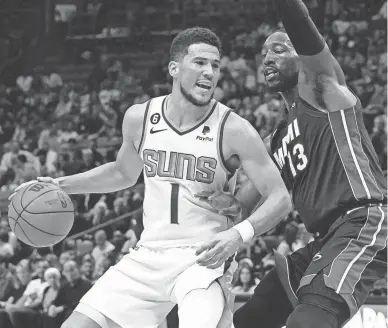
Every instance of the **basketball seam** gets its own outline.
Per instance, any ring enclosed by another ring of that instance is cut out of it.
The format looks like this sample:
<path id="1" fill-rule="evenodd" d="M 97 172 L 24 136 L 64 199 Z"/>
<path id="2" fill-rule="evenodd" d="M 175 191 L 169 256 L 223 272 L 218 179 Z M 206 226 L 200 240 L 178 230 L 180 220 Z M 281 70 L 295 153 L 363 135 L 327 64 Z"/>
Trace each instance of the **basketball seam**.
<path id="1" fill-rule="evenodd" d="M 57 211 L 41 212 L 31 212 L 27 210 L 25 210 L 23 211 L 29 214 L 46 214 L 61 213 L 72 213 L 75 211 Z"/>
<path id="2" fill-rule="evenodd" d="M 27 239 L 34 245 L 38 247 L 38 245 L 36 243 L 32 242 L 32 241 L 27 235 L 21 225 L 16 222 L 15 227 L 15 231 L 16 229 L 16 224 L 17 224 Z"/>
<path id="3" fill-rule="evenodd" d="M 64 235 L 62 234 L 60 235 L 45 231 L 35 226 L 30 223 L 20 215 L 19 217 L 26 223 L 32 227 L 40 231 L 49 235 L 62 237 Z M 19 225 L 20 227 L 20 224 Z"/>
<path id="4" fill-rule="evenodd" d="M 40 197 L 45 194 L 54 190 L 56 189 L 52 189 L 41 194 L 29 202 L 26 206 L 27 207 L 23 207 L 22 198 L 23 200 L 24 193 L 27 189 L 26 187 L 26 190 L 24 190 L 22 195 L 20 199 L 20 204 L 22 208 L 22 211 L 19 213 L 17 212 L 12 199 L 12 204 L 14 208 L 15 211 L 18 215 L 19 216 L 17 220 L 19 219 L 24 211 L 29 212 L 26 209 L 32 202 Z M 41 214 L 39 213 L 29 213 L 32 214 Z"/>

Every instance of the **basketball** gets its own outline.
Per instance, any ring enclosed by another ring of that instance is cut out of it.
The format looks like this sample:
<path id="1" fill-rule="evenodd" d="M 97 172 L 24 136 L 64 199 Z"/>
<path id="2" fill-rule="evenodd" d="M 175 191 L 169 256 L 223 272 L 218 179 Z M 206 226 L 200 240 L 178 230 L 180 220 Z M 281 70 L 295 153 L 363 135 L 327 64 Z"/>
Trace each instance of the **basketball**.
<path id="1" fill-rule="evenodd" d="M 69 232 L 74 222 L 74 209 L 73 204 L 70 198 L 64 191 L 54 184 L 48 183 L 37 182 L 28 185 L 18 191 L 11 201 L 8 211 L 8 219 L 11 228 L 19 240 L 34 247 L 46 247 L 54 245 L 64 239 Z"/>

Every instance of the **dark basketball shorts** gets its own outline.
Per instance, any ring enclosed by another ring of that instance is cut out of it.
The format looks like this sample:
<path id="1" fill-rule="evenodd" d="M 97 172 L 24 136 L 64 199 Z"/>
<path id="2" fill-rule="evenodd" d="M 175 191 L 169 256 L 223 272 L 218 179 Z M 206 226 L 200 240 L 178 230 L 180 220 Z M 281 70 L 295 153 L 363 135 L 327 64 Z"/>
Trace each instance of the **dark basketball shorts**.
<path id="1" fill-rule="evenodd" d="M 341 306 L 344 302 L 348 318 L 352 317 L 364 303 L 376 281 L 385 277 L 387 273 L 387 227 L 386 206 L 373 205 L 373 206 L 357 208 L 349 211 L 337 220 L 330 228 L 327 234 L 322 239 L 317 239 L 291 254 L 286 258 L 279 254 L 275 254 L 278 275 L 294 308 L 299 303 L 308 303 L 323 307 L 339 316 L 343 315 L 344 310 Z"/>

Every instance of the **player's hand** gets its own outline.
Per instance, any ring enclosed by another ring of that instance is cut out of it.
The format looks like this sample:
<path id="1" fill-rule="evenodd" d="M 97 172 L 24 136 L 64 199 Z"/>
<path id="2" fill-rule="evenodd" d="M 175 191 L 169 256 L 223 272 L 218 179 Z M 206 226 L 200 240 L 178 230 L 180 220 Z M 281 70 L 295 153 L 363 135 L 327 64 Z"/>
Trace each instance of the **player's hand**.
<path id="1" fill-rule="evenodd" d="M 196 252 L 197 257 L 197 263 L 202 266 L 205 266 L 209 268 L 214 269 L 219 267 L 223 264 L 232 256 L 236 253 L 239 248 L 243 243 L 241 236 L 236 229 L 232 228 L 226 231 L 218 233 L 209 240 L 202 245 Z"/>
<path id="2" fill-rule="evenodd" d="M 233 221 L 241 215 L 241 211 L 242 209 L 240 204 L 237 199 L 233 194 L 229 192 L 219 191 L 203 191 L 194 195 L 201 200 L 206 202 L 212 207 L 217 210 L 219 214 L 231 217 Z"/>
<path id="3" fill-rule="evenodd" d="M 55 185 L 59 186 L 59 185 L 58 181 L 53 178 L 49 177 L 38 177 L 37 180 L 33 180 L 23 183 L 16 188 L 13 193 L 9 196 L 8 200 L 12 200 L 12 199 L 19 190 L 27 186 L 37 182 L 51 183 Z"/>

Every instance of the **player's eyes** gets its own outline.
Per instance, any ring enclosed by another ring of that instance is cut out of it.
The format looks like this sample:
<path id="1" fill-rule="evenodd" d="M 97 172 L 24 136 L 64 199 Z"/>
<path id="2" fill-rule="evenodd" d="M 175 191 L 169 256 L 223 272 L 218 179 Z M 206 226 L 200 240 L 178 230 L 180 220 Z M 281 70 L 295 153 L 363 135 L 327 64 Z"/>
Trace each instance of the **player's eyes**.
<path id="1" fill-rule="evenodd" d="M 213 68 L 218 69 L 220 67 L 219 64 L 213 64 Z"/>
<path id="2" fill-rule="evenodd" d="M 201 66 L 205 65 L 204 61 L 198 61 L 195 63 Z"/>

